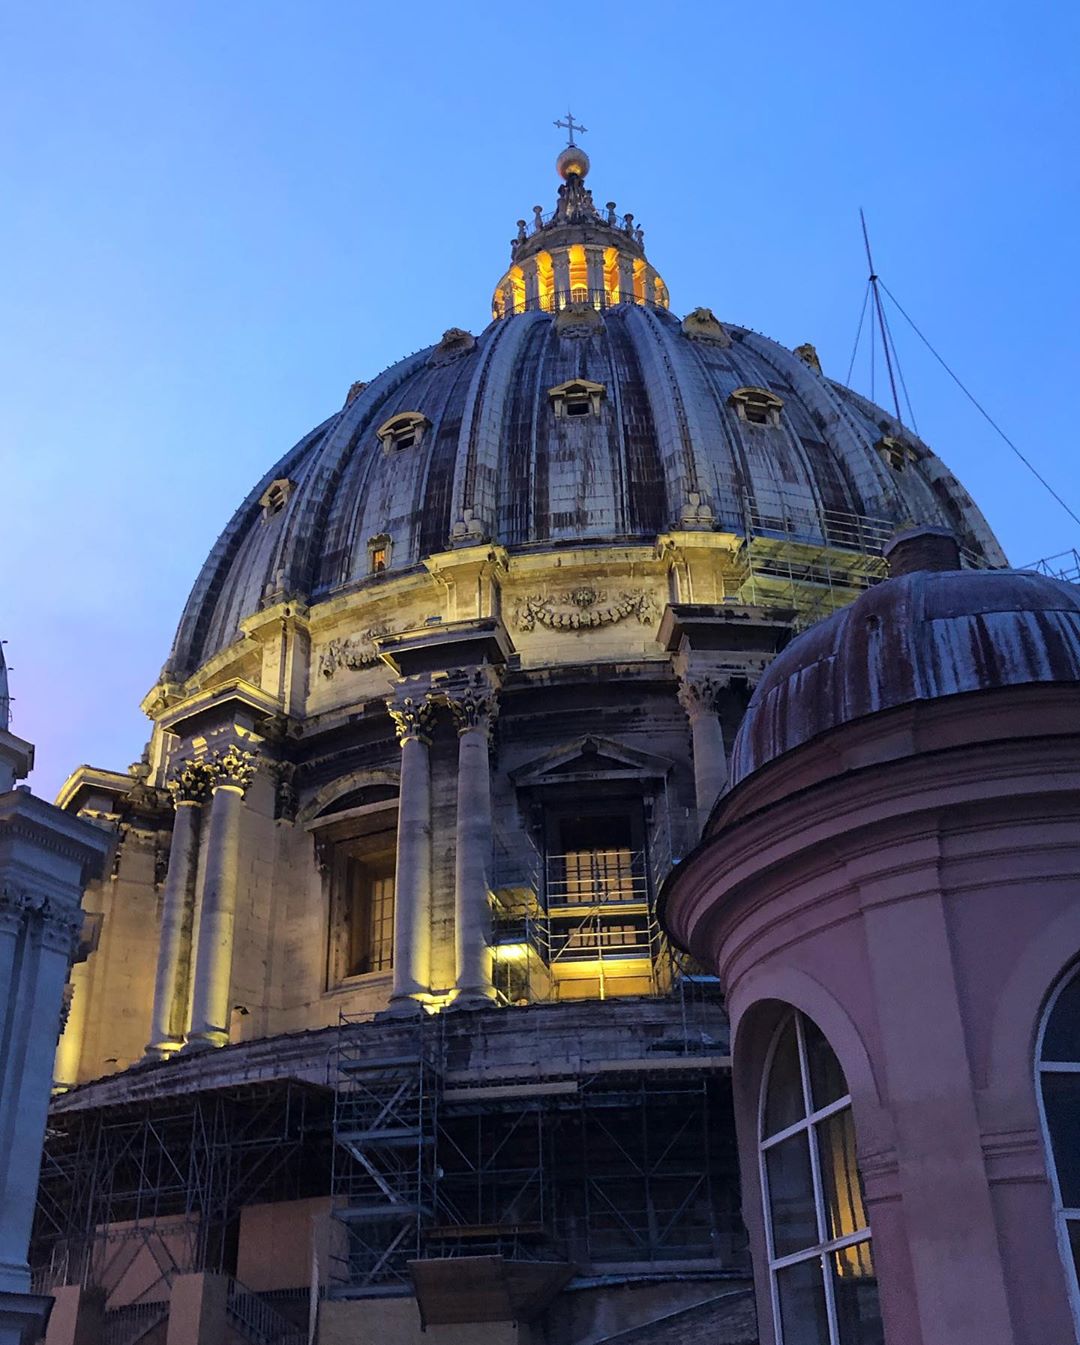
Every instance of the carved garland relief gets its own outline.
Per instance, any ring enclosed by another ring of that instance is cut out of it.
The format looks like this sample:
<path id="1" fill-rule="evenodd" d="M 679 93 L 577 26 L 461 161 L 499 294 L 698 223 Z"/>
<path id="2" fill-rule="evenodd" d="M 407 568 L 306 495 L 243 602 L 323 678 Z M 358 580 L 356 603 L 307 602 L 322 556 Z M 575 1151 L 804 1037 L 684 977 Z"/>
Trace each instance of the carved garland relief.
<path id="1" fill-rule="evenodd" d="M 330 680 L 340 668 L 360 670 L 378 663 L 375 641 L 379 638 L 394 633 L 387 625 L 376 625 L 359 634 L 342 639 L 333 639 L 327 642 L 318 655 L 317 666 L 320 674 Z"/>
<path id="2" fill-rule="evenodd" d="M 606 591 L 584 586 L 571 590 L 546 596 L 538 595 L 524 599 L 516 608 L 515 621 L 519 630 L 532 631 L 538 624 L 554 630 L 586 630 L 621 622 L 635 616 L 640 624 L 649 626 L 655 618 L 657 609 L 653 598 L 644 590 L 625 590 L 611 599 Z"/>

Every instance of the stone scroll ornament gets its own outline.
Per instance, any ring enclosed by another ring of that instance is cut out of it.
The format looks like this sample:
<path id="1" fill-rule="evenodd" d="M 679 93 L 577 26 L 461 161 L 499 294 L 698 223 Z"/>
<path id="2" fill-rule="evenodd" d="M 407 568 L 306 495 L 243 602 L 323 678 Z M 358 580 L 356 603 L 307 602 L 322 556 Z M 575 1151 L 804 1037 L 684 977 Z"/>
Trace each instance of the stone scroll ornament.
<path id="1" fill-rule="evenodd" d="M 611 600 L 606 592 L 587 587 L 547 596 L 537 595 L 526 599 L 517 607 L 516 622 L 519 629 L 529 631 L 539 625 L 556 630 L 587 630 L 618 623 L 634 616 L 641 625 L 651 624 L 656 614 L 656 605 L 652 597 L 643 590 L 624 591 Z"/>

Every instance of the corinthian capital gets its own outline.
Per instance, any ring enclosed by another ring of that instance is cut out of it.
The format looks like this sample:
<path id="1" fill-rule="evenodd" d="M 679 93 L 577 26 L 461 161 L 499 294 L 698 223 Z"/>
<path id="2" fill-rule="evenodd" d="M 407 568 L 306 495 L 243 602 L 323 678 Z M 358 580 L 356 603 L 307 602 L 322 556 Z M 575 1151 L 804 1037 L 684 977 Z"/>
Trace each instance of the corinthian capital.
<path id="1" fill-rule="evenodd" d="M 731 680 L 729 676 L 714 674 L 685 674 L 679 678 L 678 700 L 688 716 L 693 717 L 701 712 L 717 713 L 720 693 L 728 688 Z"/>
<path id="2" fill-rule="evenodd" d="M 241 748 L 234 743 L 223 749 L 219 749 L 211 753 L 207 760 L 213 776 L 213 788 L 225 786 L 237 789 L 242 793 L 249 787 L 254 776 L 256 767 L 256 754 Z"/>
<path id="3" fill-rule="evenodd" d="M 415 739 L 429 744 L 435 717 L 435 708 L 428 693 L 422 693 L 415 696 L 407 695 L 399 695 L 386 701 L 387 709 L 394 723 L 396 735 L 402 744 L 411 739 Z"/>
<path id="4" fill-rule="evenodd" d="M 201 804 L 209 797 L 215 782 L 213 768 L 204 760 L 190 760 L 180 764 L 174 771 L 167 782 L 166 787 L 170 794 L 175 808 L 182 803 Z"/>
<path id="5" fill-rule="evenodd" d="M 445 693 L 445 700 L 453 714 L 459 734 L 478 727 L 489 733 L 498 712 L 498 683 L 491 669 L 485 668 L 459 672 L 450 678 Z"/>

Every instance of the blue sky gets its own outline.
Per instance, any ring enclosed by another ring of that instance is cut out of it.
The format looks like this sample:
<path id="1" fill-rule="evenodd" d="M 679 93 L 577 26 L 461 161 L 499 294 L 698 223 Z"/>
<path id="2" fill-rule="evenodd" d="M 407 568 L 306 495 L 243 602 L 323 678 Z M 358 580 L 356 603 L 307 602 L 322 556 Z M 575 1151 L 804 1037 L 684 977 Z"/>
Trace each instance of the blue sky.
<path id="1" fill-rule="evenodd" d="M 1080 335 L 1075 254 L 1080 7 L 1061 3 L 745 4 L 372 5 L 361 3 L 106 3 L 8 6 L 0 19 L 0 171 L 6 189 L 0 217 L 0 434 L 6 551 L 0 629 L 13 670 L 14 730 L 38 744 L 34 789 L 48 796 L 80 761 L 120 770 L 138 756 L 149 729 L 137 706 L 159 671 L 190 584 L 220 529 L 264 468 L 341 403 L 347 388 L 456 325 L 481 330 L 517 218 L 554 199 L 553 159 L 563 143 L 551 122 L 569 107 L 587 124 L 595 195 L 634 212 L 678 312 L 702 305 L 786 343 L 815 342 L 828 374 L 845 377 L 865 281 L 857 208 L 867 209 L 878 269 L 898 298 L 1016 441 L 1080 513 L 1074 425 Z M 920 431 L 966 483 L 1017 564 L 1080 544 L 1080 529 L 1038 486 L 897 321 L 893 324 Z M 869 365 L 861 360 L 851 381 L 869 393 Z"/>

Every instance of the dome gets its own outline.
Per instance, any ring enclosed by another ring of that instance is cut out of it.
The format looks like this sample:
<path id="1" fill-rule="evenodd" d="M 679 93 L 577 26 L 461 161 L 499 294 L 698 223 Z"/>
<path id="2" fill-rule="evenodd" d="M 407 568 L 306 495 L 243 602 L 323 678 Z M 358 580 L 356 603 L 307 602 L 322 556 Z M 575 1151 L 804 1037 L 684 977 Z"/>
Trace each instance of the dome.
<path id="1" fill-rule="evenodd" d="M 745 327 L 721 323 L 704 307 L 679 320 L 667 307 L 667 290 L 644 256 L 642 233 L 631 217 L 599 212 L 577 178 L 561 185 L 558 209 L 513 243 L 514 263 L 497 292 L 496 318 L 478 337 L 454 328 L 434 344 L 351 388 L 346 404 L 292 447 L 254 487 L 216 543 L 190 595 L 165 672 L 183 678 L 239 638 L 241 621 L 284 597 L 317 601 L 415 569 L 430 555 L 487 540 L 510 550 L 652 541 L 674 528 L 782 535 L 808 544 L 874 549 L 898 526 L 911 522 L 948 525 L 978 561 L 999 566 L 1005 559 L 975 503 L 930 448 L 878 407 L 823 375 L 811 345 L 793 351 Z"/>
<path id="2" fill-rule="evenodd" d="M 776 758 L 841 725 L 900 705 L 1004 687 L 1080 680 L 1080 588 L 1035 572 L 954 570 L 909 572 L 866 591 L 850 606 L 800 635 L 773 661 L 758 684 L 736 738 L 732 762 L 732 783 L 738 782 Z"/>

